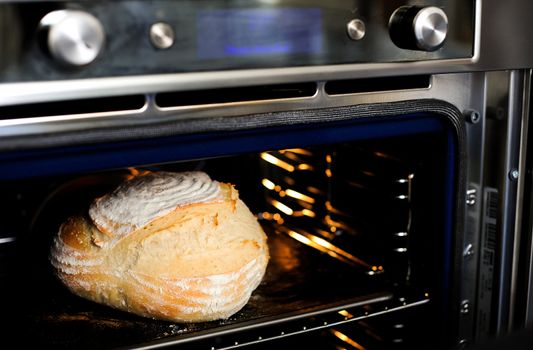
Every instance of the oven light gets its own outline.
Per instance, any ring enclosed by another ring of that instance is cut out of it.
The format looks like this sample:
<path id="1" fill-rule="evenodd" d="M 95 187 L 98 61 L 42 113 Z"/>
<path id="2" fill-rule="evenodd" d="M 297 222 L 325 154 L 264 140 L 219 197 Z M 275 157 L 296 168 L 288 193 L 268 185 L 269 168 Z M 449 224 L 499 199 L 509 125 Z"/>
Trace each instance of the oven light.
<path id="1" fill-rule="evenodd" d="M 301 217 L 305 216 L 310 217 L 316 217 L 316 215 L 314 211 L 308 209 L 304 209 L 300 211 L 297 211 L 293 212 L 292 216 L 297 217 Z"/>
<path id="2" fill-rule="evenodd" d="M 285 192 L 287 196 L 307 202 L 312 204 L 315 203 L 315 199 L 313 198 L 291 189 L 287 189 Z"/>
<path id="3" fill-rule="evenodd" d="M 408 233 L 406 232 L 398 232 L 393 234 L 396 236 L 399 237 L 404 237 L 408 236 Z"/>
<path id="4" fill-rule="evenodd" d="M 5 238 L 0 238 L 0 244 L 10 243 L 13 242 L 14 242 L 18 239 L 15 237 L 3 237 Z"/>
<path id="5" fill-rule="evenodd" d="M 333 257 L 342 261 L 355 264 L 363 267 L 367 270 L 367 274 L 372 275 L 383 272 L 383 268 L 381 266 L 374 271 L 371 270 L 371 265 L 358 258 L 323 239 L 319 237 L 306 232 L 300 233 L 283 227 L 278 229 L 287 234 L 291 237 L 302 243 L 318 250 L 324 252 Z"/>
<path id="6" fill-rule="evenodd" d="M 300 206 L 306 209 L 312 210 L 313 208 L 313 204 L 308 203 L 300 200 L 298 203 Z"/>
<path id="7" fill-rule="evenodd" d="M 336 221 L 332 220 L 330 215 L 325 215 L 323 221 L 325 224 L 329 226 L 329 230 L 333 233 L 334 233 L 338 230 L 343 230 L 350 233 L 355 234 L 358 232 L 345 223 L 344 222 Z M 341 214 L 342 212 L 336 210 L 334 211 L 330 211 L 333 213 L 337 213 Z"/>
<path id="8" fill-rule="evenodd" d="M 359 350 L 365 350 L 367 349 L 343 333 L 340 332 L 334 329 L 331 329 L 330 332 L 335 336 L 344 342 Z"/>
<path id="9" fill-rule="evenodd" d="M 324 205 L 325 205 L 325 208 L 331 213 L 350 217 L 351 215 L 345 212 L 341 211 L 334 207 L 332 205 L 330 201 L 326 201 Z M 339 227 L 342 227 L 342 225 L 343 224 L 339 223 Z M 329 218 L 329 215 L 328 216 Z"/>
<path id="10" fill-rule="evenodd" d="M 275 184 L 271 181 L 265 178 L 261 180 L 264 187 L 270 190 L 274 190 L 275 186 Z"/>
<path id="11" fill-rule="evenodd" d="M 327 224 L 334 227 L 340 227 L 343 225 L 339 222 L 337 222 L 331 219 L 330 215 L 326 215 L 324 219 Z"/>
<path id="12" fill-rule="evenodd" d="M 294 172 L 295 168 L 294 166 L 275 157 L 268 153 L 264 152 L 262 153 L 261 154 L 261 158 L 267 162 L 274 165 L 279 167 L 289 172 Z"/>
<path id="13" fill-rule="evenodd" d="M 302 163 L 303 164 L 299 164 L 297 167 L 298 170 L 312 170 L 314 169 L 311 165 Z"/>
<path id="14" fill-rule="evenodd" d="M 266 188 L 270 190 L 274 190 L 279 193 L 280 197 L 288 196 L 311 204 L 315 203 L 315 199 L 311 197 L 291 189 L 283 190 L 282 190 L 281 186 L 277 185 L 268 179 L 264 178 L 263 180 L 262 178 L 262 185 Z"/>
<path id="15" fill-rule="evenodd" d="M 327 241 L 319 237 L 311 235 L 308 235 L 308 238 L 315 243 L 329 250 L 334 252 L 339 255 L 351 261 L 364 266 L 367 268 L 370 268 L 370 265 L 369 265 L 363 261 L 349 253 L 341 249 Z"/>
<path id="16" fill-rule="evenodd" d="M 279 213 L 275 213 L 272 218 L 275 220 L 277 224 L 281 225 L 285 222 L 284 221 L 280 214 Z"/>
<path id="17" fill-rule="evenodd" d="M 317 228 L 315 231 L 319 233 L 321 235 L 328 239 L 332 239 L 335 238 L 335 234 L 333 234 L 327 231 L 320 229 Z"/>
<path id="18" fill-rule="evenodd" d="M 294 152 L 287 150 L 283 150 L 278 152 L 287 158 L 298 163 L 301 163 L 298 167 L 299 170 L 313 170 L 313 168 L 311 165 L 307 164 L 304 163 L 302 158 L 295 152 Z M 311 155 L 313 154 L 308 154 Z"/>
<path id="19" fill-rule="evenodd" d="M 287 158 L 294 161 L 298 162 L 302 162 L 302 160 L 299 156 L 292 152 L 284 151 L 286 150 L 282 150 L 277 153 L 281 154 Z"/>
<path id="20" fill-rule="evenodd" d="M 306 209 L 304 209 L 301 211 L 304 216 L 313 217 L 317 216 L 316 215 L 315 212 L 311 211 L 313 210 Z"/>
<path id="21" fill-rule="evenodd" d="M 272 214 L 268 212 L 264 212 L 257 215 L 259 219 L 267 220 L 271 221 L 272 220 L 276 221 L 276 223 L 280 225 L 284 223 L 284 221 L 280 214 L 278 213 Z"/>
<path id="22" fill-rule="evenodd" d="M 334 258 L 335 258 L 342 261 L 346 261 L 346 258 L 340 255 L 335 252 L 324 247 L 318 244 L 311 239 L 299 233 L 292 230 L 286 230 L 285 232 L 291 237 L 304 244 L 323 252 L 326 253 Z M 309 235 L 313 238 L 315 236 Z M 359 261 L 355 261 L 358 262 L 359 264 Z"/>
<path id="23" fill-rule="evenodd" d="M 259 215 L 260 217 L 261 218 L 266 220 L 270 220 L 272 217 L 272 215 L 268 212 L 264 212 Z"/>
<path id="24" fill-rule="evenodd" d="M 353 315 L 346 310 L 340 310 L 342 311 L 337 312 L 341 315 L 348 318 L 353 318 Z"/>
<path id="25" fill-rule="evenodd" d="M 138 176 L 140 173 L 140 171 L 138 169 L 131 167 L 129 168 L 128 169 L 128 170 L 130 173 L 132 177 Z"/>
<path id="26" fill-rule="evenodd" d="M 306 237 L 294 231 L 291 230 L 287 232 L 289 235 L 290 236 L 304 244 L 312 246 L 313 245 L 311 241 Z"/>
<path id="27" fill-rule="evenodd" d="M 329 255 L 334 258 L 342 261 L 346 261 L 346 259 L 335 252 L 327 249 L 317 244 L 305 236 L 302 235 L 294 231 L 290 231 L 288 232 L 289 236 L 290 236 L 304 244 L 323 252 L 328 254 Z"/>
<path id="28" fill-rule="evenodd" d="M 294 153 L 308 156 L 312 156 L 314 154 L 311 151 L 299 148 L 295 148 L 293 149 L 287 149 L 283 151 L 286 152 L 290 152 Z"/>
<path id="29" fill-rule="evenodd" d="M 325 194 L 324 193 L 324 192 L 317 188 L 312 186 L 308 186 L 306 189 L 310 192 L 314 194 L 321 195 Z"/>
<path id="30" fill-rule="evenodd" d="M 126 175 L 126 180 L 131 180 L 136 177 L 141 176 L 143 176 L 151 173 L 151 171 L 147 170 L 140 170 L 136 168 L 132 167 L 128 168 L 127 168 L 130 173 L 127 177 Z"/>
<path id="31" fill-rule="evenodd" d="M 315 203 L 315 199 L 304 194 L 290 189 L 282 190 L 281 186 L 277 185 L 268 179 L 262 179 L 261 182 L 265 188 L 269 189 L 269 190 L 278 192 L 281 198 L 282 197 L 288 196 L 311 204 Z M 303 213 L 303 215 L 310 216 L 314 217 L 316 215 L 311 211 L 312 215 L 307 215 L 311 212 L 308 209 L 308 213 Z M 284 210 L 280 210 L 287 214 Z"/>
<path id="32" fill-rule="evenodd" d="M 289 207 L 282 203 L 276 200 L 273 199 L 270 201 L 272 205 L 282 212 L 288 215 L 293 215 L 294 211 Z"/>
<path id="33" fill-rule="evenodd" d="M 373 275 L 374 274 L 378 272 L 378 271 L 381 272 L 385 269 L 383 269 L 383 266 L 379 265 L 381 266 L 374 266 L 376 265 L 372 266 L 371 271 L 369 271 L 369 274 Z"/>

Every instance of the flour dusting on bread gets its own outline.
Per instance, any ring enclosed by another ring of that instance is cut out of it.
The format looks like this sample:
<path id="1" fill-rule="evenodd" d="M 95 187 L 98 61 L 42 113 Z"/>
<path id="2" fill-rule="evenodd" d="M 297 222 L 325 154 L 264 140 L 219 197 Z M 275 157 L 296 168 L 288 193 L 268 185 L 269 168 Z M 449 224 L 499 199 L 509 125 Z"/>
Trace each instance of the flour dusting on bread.
<path id="1" fill-rule="evenodd" d="M 220 188 L 218 182 L 214 181 L 205 173 L 196 171 L 179 173 L 165 172 L 154 172 L 136 177 L 120 186 L 112 192 L 94 201 L 89 210 L 89 215 L 97 227 L 103 232 L 112 232 L 116 235 L 122 236 L 145 226 L 158 217 L 163 216 L 180 207 L 194 203 L 201 203 L 220 199 Z"/>

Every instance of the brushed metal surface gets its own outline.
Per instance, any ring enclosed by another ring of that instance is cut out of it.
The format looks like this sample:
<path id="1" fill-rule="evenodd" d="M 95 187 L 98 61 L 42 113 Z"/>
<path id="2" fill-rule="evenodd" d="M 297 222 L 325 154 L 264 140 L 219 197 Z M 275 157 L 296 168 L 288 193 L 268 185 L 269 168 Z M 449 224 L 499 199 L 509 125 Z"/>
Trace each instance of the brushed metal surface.
<path id="1" fill-rule="evenodd" d="M 448 19 L 445 12 L 441 9 L 436 7 L 430 6 L 420 10 L 415 17 L 413 23 L 413 32 L 418 46 L 421 50 L 430 51 L 436 50 L 443 45 L 447 35 L 448 27 Z"/>
<path id="2" fill-rule="evenodd" d="M 63 64 L 71 66 L 83 66 L 93 62 L 100 53 L 103 48 L 105 41 L 105 33 L 101 23 L 97 18 L 90 14 L 83 11 L 73 10 L 57 10 L 49 13 L 43 17 L 40 23 L 41 30 L 47 30 L 47 48 L 54 59 Z"/>
<path id="3" fill-rule="evenodd" d="M 499 253 L 500 259 L 500 265 L 498 278 L 499 282 L 496 295 L 498 308 L 496 327 L 497 334 L 504 334 L 511 329 L 513 312 L 512 303 L 514 299 L 513 280 L 516 273 L 516 266 L 513 262 L 515 254 L 519 254 L 515 248 L 518 238 L 518 234 L 515 220 L 517 212 L 518 188 L 516 181 L 511 181 L 508 176 L 509 171 L 519 168 L 520 150 L 520 130 L 523 118 L 524 74 L 520 71 L 514 71 L 510 73 L 506 134 L 504 146 L 505 151 L 503 165 L 499 174 L 502 200 L 501 229 L 501 244 Z"/>
<path id="4" fill-rule="evenodd" d="M 169 24 L 162 22 L 158 22 L 153 24 L 150 28 L 149 34 L 151 43 L 158 49 L 164 50 L 170 48 L 174 44 L 175 40 L 175 34 L 173 28 Z"/>
<path id="5" fill-rule="evenodd" d="M 356 41 L 359 40 L 363 39 L 366 33 L 366 27 L 364 22 L 360 19 L 354 19 L 347 23 L 347 33 L 350 38 L 351 39 Z"/>
<path id="6" fill-rule="evenodd" d="M 472 108 L 481 108 L 480 103 L 471 99 L 479 99 L 478 95 L 483 89 L 477 85 L 475 75 L 483 76 L 483 73 L 449 74 L 432 76 L 431 88 L 382 92 L 375 92 L 340 95 L 329 95 L 324 92 L 324 82 L 319 83 L 318 93 L 311 97 L 262 101 L 240 102 L 166 108 L 159 108 L 155 103 L 153 94 L 148 94 L 147 103 L 143 108 L 136 110 L 114 112 L 13 119 L 0 120 L 0 137 L 17 137 L 96 128 L 130 126 L 169 120 L 189 119 L 213 117 L 236 116 L 259 113 L 343 106 L 366 103 L 392 102 L 411 99 L 430 98 L 436 98 L 453 104 L 461 110 Z"/>

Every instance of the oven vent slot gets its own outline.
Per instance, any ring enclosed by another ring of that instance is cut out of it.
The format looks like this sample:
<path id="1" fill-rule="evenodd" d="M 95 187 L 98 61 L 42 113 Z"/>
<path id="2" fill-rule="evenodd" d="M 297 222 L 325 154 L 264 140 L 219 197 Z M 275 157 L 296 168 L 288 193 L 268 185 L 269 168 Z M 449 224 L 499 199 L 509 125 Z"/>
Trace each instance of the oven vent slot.
<path id="1" fill-rule="evenodd" d="M 144 95 L 129 95 L 127 96 L 121 96 L 68 100 L 18 105 L 4 106 L 0 107 L 0 119 L 13 119 L 52 116 L 112 112 L 115 112 L 140 109 L 146 104 L 146 99 Z"/>
<path id="2" fill-rule="evenodd" d="M 414 76 L 402 76 L 394 77 L 372 78 L 360 79 L 340 80 L 330 81 L 325 84 L 325 92 L 329 95 L 335 95 L 361 93 L 375 92 L 400 90 L 423 89 L 428 89 L 431 84 L 431 75 L 416 75 Z"/>
<path id="3" fill-rule="evenodd" d="M 311 97 L 315 95 L 317 91 L 317 87 L 316 83 L 297 83 L 295 84 L 289 84 L 271 85 L 213 89 L 190 91 L 180 91 L 160 93 L 156 95 L 155 100 L 157 105 L 162 108 L 214 104 L 219 104 L 240 102 L 285 99 L 294 98 Z"/>

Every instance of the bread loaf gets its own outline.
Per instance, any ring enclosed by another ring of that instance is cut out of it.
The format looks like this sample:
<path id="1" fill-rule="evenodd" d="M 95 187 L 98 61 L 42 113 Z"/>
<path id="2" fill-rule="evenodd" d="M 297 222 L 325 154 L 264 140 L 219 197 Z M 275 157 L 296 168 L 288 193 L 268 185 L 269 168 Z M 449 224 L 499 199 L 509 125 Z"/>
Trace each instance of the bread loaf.
<path id="1" fill-rule="evenodd" d="M 266 236 L 254 216 L 240 199 L 232 185 L 212 181 L 204 172 L 173 173 L 158 172 L 139 176 L 120 185 L 115 191 L 95 200 L 89 209 L 88 216 L 71 217 L 62 224 L 52 246 L 50 259 L 58 277 L 75 294 L 94 301 L 143 316 L 181 322 L 196 322 L 227 318 L 242 308 L 263 277 L 269 257 Z"/>

